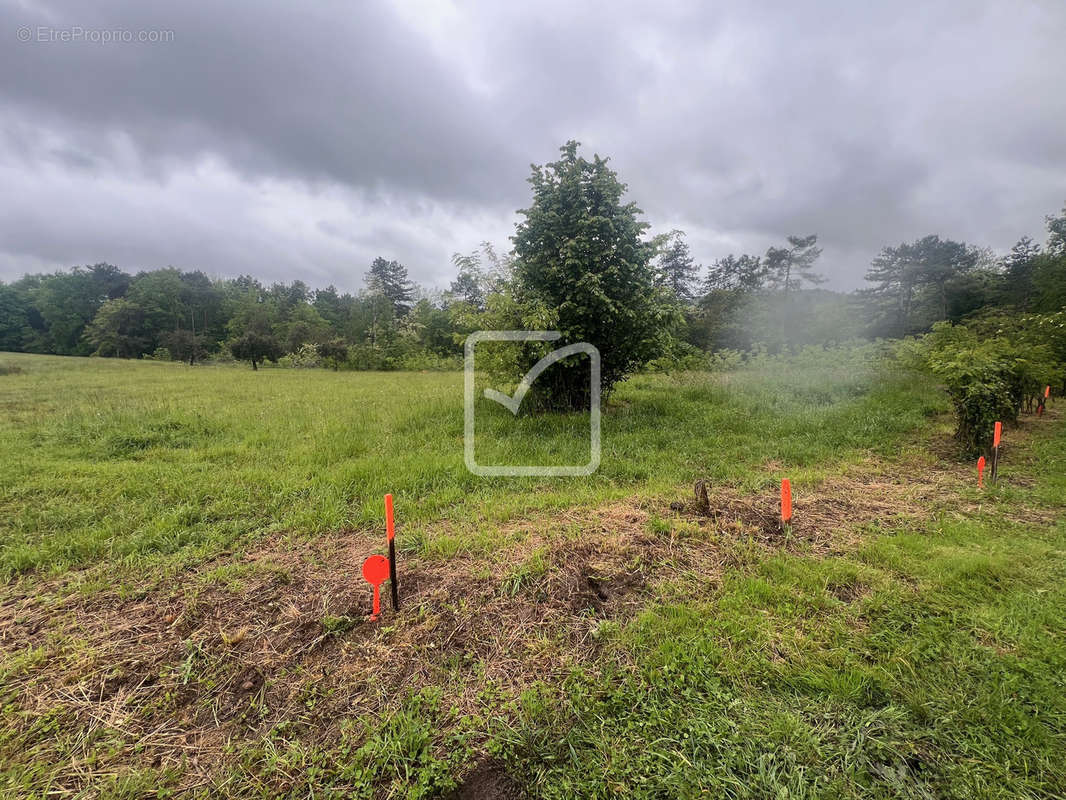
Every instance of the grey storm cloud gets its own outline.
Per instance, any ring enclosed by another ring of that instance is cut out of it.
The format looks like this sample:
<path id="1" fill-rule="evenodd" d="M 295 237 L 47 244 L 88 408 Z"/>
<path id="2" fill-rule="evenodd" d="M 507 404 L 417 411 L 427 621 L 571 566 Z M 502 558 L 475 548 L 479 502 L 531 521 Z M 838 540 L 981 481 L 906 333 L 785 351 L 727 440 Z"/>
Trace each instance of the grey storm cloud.
<path id="1" fill-rule="evenodd" d="M 959 2 L 624 3 L 230 2 L 60 4 L 0 1 L 0 277 L 105 260 L 131 271 L 168 265 L 355 289 L 373 256 L 399 258 L 424 285 L 442 286 L 450 279 L 450 255 L 489 240 L 502 247 L 528 194 L 529 163 L 551 160 L 564 140 L 579 138 L 587 151 L 609 155 L 655 231 L 683 228 L 704 264 L 734 251 L 760 252 L 792 233 L 818 233 L 824 248 L 823 269 L 839 288 L 855 287 L 879 247 L 933 232 L 1004 250 L 1026 233 L 1039 239 L 1043 217 L 1066 201 L 1066 96 L 1059 85 L 1066 70 L 1066 4 L 1053 0 L 1011 3 Z M 137 41 L 141 31 L 163 33 L 165 41 Z M 117 41 L 85 41 L 102 32 L 119 33 Z"/>

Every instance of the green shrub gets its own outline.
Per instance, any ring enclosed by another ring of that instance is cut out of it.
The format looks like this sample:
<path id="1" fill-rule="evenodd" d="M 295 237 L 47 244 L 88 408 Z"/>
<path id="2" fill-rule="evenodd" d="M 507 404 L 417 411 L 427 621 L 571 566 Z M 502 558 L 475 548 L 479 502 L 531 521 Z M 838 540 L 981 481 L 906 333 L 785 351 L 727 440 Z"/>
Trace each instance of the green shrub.
<path id="1" fill-rule="evenodd" d="M 1034 335 L 1031 315 L 1028 326 L 1012 319 L 1011 326 L 990 328 L 986 322 L 979 325 L 982 333 L 970 327 L 943 322 L 934 325 L 932 332 L 918 340 L 907 340 L 897 351 L 903 363 L 926 369 L 942 381 L 952 401 L 956 416 L 956 436 L 968 456 L 974 456 L 990 449 L 995 421 L 1015 422 L 1023 410 L 1032 411 L 1045 386 L 1061 379 L 1063 367 L 1050 343 L 1042 342 Z"/>

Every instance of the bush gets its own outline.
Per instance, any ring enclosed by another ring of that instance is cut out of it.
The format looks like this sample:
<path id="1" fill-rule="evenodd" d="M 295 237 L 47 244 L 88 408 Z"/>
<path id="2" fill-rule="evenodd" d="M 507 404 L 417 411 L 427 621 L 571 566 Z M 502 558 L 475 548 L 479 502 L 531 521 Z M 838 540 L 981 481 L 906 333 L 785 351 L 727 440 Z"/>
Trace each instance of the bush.
<path id="1" fill-rule="evenodd" d="M 975 456 L 990 449 L 995 421 L 1015 422 L 1023 409 L 1031 411 L 1045 386 L 1061 379 L 1062 367 L 1050 345 L 1034 341 L 1031 329 L 1023 327 L 1010 330 L 996 328 L 997 335 L 981 335 L 966 326 L 944 322 L 934 325 L 932 332 L 918 340 L 909 340 L 900 347 L 900 357 L 906 363 L 926 369 L 943 382 L 955 409 L 957 438 L 968 456 Z"/>
<path id="2" fill-rule="evenodd" d="M 683 342 L 677 342 L 669 353 L 649 361 L 645 366 L 645 371 L 655 373 L 666 373 L 680 371 L 705 371 L 710 368 L 711 356 L 693 345 Z"/>
<path id="3" fill-rule="evenodd" d="M 348 360 L 349 352 L 349 348 L 343 339 L 337 338 L 325 342 L 319 343 L 316 347 L 318 355 L 324 364 L 336 371 Z"/>
<path id="4" fill-rule="evenodd" d="M 462 359 L 457 356 L 442 356 L 428 351 L 419 351 L 405 355 L 396 362 L 396 368 L 411 371 L 445 371 L 462 369 Z"/>
<path id="5" fill-rule="evenodd" d="M 343 365 L 345 369 L 356 370 L 386 370 L 391 368 L 391 363 L 382 351 L 366 344 L 359 344 L 349 347 L 347 360 Z"/>
<path id="6" fill-rule="evenodd" d="M 309 343 L 305 343 L 299 347 L 297 351 L 288 355 L 289 365 L 296 368 L 307 369 L 316 368 L 320 366 L 322 360 L 315 345 Z"/>

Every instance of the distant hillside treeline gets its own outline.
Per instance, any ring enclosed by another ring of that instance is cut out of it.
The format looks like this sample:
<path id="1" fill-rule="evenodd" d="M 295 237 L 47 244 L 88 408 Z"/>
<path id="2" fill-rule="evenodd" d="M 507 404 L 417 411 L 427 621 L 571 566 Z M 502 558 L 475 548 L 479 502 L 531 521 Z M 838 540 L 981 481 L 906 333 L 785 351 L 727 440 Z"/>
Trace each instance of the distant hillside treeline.
<path id="1" fill-rule="evenodd" d="M 431 293 L 412 284 L 404 265 L 378 257 L 368 268 L 365 289 L 356 294 L 340 293 L 333 287 L 313 289 L 301 281 L 266 286 L 255 278 L 213 279 L 201 272 L 167 268 L 130 274 L 104 263 L 48 274 L 28 275 L 10 284 L 0 283 L 0 350 L 129 358 L 150 357 L 190 361 L 236 357 L 256 363 L 289 357 L 294 363 L 363 369 L 420 368 L 456 363 L 466 334 L 492 324 L 494 309 L 506 303 L 514 272 L 514 255 L 500 256 L 486 243 L 477 252 L 452 258 L 457 274 L 448 291 Z M 667 359 L 727 348 L 779 350 L 862 337 L 896 337 L 926 331 L 939 320 L 959 321 L 984 309 L 1001 308 L 1046 313 L 1066 308 L 1066 208 L 1060 217 L 1047 217 L 1048 239 L 1042 246 L 1024 237 L 1003 259 L 965 244 L 934 236 L 884 248 L 867 271 L 868 288 L 847 295 L 819 289 L 817 236 L 796 236 L 760 255 L 730 255 L 705 268 L 695 263 L 681 231 L 652 239 L 656 274 L 675 321 Z"/>

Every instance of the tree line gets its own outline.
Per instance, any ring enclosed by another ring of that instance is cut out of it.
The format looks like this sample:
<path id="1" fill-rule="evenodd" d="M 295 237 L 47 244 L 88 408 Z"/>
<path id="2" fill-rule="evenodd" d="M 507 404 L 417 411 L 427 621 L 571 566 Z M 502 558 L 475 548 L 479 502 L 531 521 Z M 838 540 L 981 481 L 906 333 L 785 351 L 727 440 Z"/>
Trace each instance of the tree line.
<path id="1" fill-rule="evenodd" d="M 267 286 L 252 275 L 223 280 L 171 267 L 130 274 L 106 262 L 0 283 L 0 350 L 71 355 L 197 361 L 236 358 L 257 366 L 265 361 L 354 369 L 412 369 L 457 365 L 465 336 L 482 328 L 560 329 L 566 339 L 592 342 L 603 351 L 605 388 L 656 359 L 683 363 L 720 349 L 778 351 L 863 337 L 897 338 L 930 330 L 937 321 L 958 322 L 998 308 L 1036 314 L 1066 308 L 1066 212 L 1046 218 L 1048 238 L 1042 246 L 1025 237 L 1005 256 L 935 235 L 883 248 L 866 271 L 868 287 L 848 294 L 824 290 L 817 267 L 821 252 L 816 234 L 793 235 L 761 254 L 730 254 L 705 267 L 697 263 L 682 230 L 650 238 L 638 206 L 624 200 L 625 186 L 599 155 L 589 161 L 578 154 L 578 142 L 563 146 L 560 159 L 532 170 L 533 200 L 516 229 L 511 251 L 501 255 L 488 243 L 452 258 L 456 276 L 445 292 L 415 286 L 403 264 L 379 256 L 368 266 L 364 289 L 352 295 L 330 287 L 313 289 L 300 280 Z M 563 366 L 546 390 L 565 405 L 581 403 L 582 380 Z M 534 359 L 538 348 L 519 358 Z"/>

